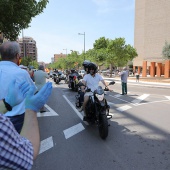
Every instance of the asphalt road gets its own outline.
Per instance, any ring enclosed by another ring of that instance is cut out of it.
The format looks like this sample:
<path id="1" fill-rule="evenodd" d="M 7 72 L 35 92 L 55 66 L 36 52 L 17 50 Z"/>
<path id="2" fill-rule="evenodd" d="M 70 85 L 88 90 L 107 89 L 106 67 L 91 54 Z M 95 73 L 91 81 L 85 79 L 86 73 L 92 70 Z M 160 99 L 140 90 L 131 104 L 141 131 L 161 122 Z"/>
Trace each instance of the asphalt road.
<path id="1" fill-rule="evenodd" d="M 124 96 L 120 95 L 121 91 L 121 86 L 118 80 L 115 85 L 110 87 L 113 91 L 107 93 L 106 97 L 111 107 L 110 112 L 114 117 L 109 121 L 110 125 L 108 138 L 106 140 L 102 140 L 99 135 L 97 127 L 88 125 L 82 121 L 82 115 L 84 114 L 77 111 L 74 106 L 76 92 L 71 91 L 62 81 L 59 85 L 54 84 L 53 92 L 46 106 L 47 112 L 38 115 L 41 138 L 41 143 L 40 154 L 34 163 L 33 170 L 133 170 L 166 170 L 170 169 L 170 98 L 170 89 L 157 87 L 151 87 L 133 83 L 128 83 L 128 94 Z"/>

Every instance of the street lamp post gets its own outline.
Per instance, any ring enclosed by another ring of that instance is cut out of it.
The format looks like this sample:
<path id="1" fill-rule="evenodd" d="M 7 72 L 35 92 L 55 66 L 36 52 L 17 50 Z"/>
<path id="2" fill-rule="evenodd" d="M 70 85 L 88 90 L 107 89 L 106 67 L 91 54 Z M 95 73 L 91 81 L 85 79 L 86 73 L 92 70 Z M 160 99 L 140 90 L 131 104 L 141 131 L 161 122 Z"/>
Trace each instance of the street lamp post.
<path id="1" fill-rule="evenodd" d="M 26 53 L 25 46 L 24 35 L 23 28 L 22 30 L 22 34 L 23 46 L 23 57 L 25 58 L 26 55 L 24 54 Z"/>
<path id="2" fill-rule="evenodd" d="M 66 51 L 66 58 L 67 56 L 67 49 L 62 49 Z"/>
<path id="3" fill-rule="evenodd" d="M 83 33 L 78 33 L 78 35 L 84 35 L 84 61 L 85 59 L 85 32 Z"/>

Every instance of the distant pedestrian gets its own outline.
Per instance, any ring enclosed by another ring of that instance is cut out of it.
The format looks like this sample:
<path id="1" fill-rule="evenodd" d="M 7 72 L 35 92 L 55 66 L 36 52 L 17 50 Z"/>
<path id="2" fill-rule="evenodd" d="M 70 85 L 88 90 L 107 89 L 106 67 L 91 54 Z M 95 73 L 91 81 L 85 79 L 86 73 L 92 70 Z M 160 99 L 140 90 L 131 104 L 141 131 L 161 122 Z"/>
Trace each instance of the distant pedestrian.
<path id="1" fill-rule="evenodd" d="M 34 78 L 35 84 L 37 88 L 37 92 L 41 89 L 46 82 L 46 77 L 48 80 L 49 76 L 47 73 L 46 73 L 43 65 L 40 65 L 38 69 L 38 71 L 34 72 Z M 40 110 L 41 114 L 43 112 L 45 112 L 45 110 L 44 105 Z"/>
<path id="2" fill-rule="evenodd" d="M 128 75 L 128 71 L 126 67 L 124 67 L 122 72 L 120 72 L 119 76 L 120 74 L 121 78 L 122 92 L 121 95 L 127 94 L 127 81 Z"/>
<path id="3" fill-rule="evenodd" d="M 34 73 L 33 69 L 29 68 L 29 71 L 28 71 L 32 80 L 34 81 Z"/>
<path id="4" fill-rule="evenodd" d="M 139 75 L 137 71 L 135 75 L 136 77 L 136 82 L 139 82 Z"/>

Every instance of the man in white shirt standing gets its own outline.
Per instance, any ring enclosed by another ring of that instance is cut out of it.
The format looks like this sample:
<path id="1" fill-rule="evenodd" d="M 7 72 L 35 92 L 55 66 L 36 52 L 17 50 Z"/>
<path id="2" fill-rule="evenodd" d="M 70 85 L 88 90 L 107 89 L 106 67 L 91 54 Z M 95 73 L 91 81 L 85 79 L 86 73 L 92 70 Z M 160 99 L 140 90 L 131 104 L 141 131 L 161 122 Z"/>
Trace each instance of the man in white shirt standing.
<path id="1" fill-rule="evenodd" d="M 9 86 L 10 83 L 12 79 L 16 79 L 16 83 L 18 84 L 24 81 L 25 81 L 29 84 L 34 86 L 36 90 L 36 88 L 33 82 L 30 77 L 29 73 L 25 70 L 21 69 L 19 66 L 21 62 L 21 58 L 20 54 L 21 52 L 19 44 L 15 41 L 7 41 L 9 42 L 4 42 L 0 47 L 0 52 L 2 61 L 0 63 L 0 100 L 4 98 L 7 94 Z M 24 99 L 21 103 L 13 107 L 13 108 L 10 112 L 10 110 L 4 115 L 8 117 L 9 117 L 14 126 L 18 133 L 20 133 L 22 126 L 23 126 L 25 109 L 25 101 Z"/>
<path id="2" fill-rule="evenodd" d="M 43 65 L 40 65 L 38 69 L 38 71 L 34 72 L 34 78 L 35 84 L 37 88 L 37 92 L 43 87 L 46 82 L 46 78 L 49 78 L 49 75 L 46 73 Z M 41 114 L 43 112 L 45 112 L 45 108 L 43 106 L 40 110 Z"/>

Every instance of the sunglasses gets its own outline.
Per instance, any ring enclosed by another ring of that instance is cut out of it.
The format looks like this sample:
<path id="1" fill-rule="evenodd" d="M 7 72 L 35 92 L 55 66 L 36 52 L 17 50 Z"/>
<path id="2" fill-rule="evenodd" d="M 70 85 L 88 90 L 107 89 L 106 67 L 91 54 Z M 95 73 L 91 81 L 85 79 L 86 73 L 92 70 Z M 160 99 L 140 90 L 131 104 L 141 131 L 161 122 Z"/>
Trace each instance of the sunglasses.
<path id="1" fill-rule="evenodd" d="M 89 68 L 89 70 L 94 70 L 94 68 Z"/>

